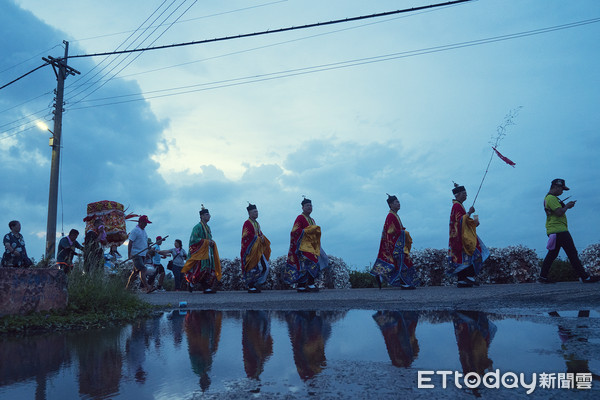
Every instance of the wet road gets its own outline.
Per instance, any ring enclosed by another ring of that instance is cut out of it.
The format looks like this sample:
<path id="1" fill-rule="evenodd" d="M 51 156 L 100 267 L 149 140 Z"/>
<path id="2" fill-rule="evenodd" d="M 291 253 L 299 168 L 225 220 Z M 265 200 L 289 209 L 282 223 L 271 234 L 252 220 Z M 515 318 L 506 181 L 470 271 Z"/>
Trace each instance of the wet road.
<path id="1" fill-rule="evenodd" d="M 294 290 L 266 290 L 258 294 L 250 294 L 245 291 L 226 291 L 213 294 L 178 292 L 155 292 L 150 294 L 140 293 L 140 298 L 152 304 L 168 307 L 178 307 L 181 301 L 187 302 L 187 307 L 196 309 L 243 310 L 313 310 L 317 309 L 338 310 L 361 309 L 394 310 L 441 310 L 464 309 L 491 312 L 517 312 L 524 313 L 584 309 L 600 309 L 600 283 L 592 284 L 583 284 L 579 282 L 562 282 L 555 284 L 545 285 L 537 283 L 526 284 L 484 285 L 474 288 L 438 287 L 424 287 L 411 291 L 404 291 L 396 288 L 372 289 L 323 289 L 317 293 L 298 293 Z"/>

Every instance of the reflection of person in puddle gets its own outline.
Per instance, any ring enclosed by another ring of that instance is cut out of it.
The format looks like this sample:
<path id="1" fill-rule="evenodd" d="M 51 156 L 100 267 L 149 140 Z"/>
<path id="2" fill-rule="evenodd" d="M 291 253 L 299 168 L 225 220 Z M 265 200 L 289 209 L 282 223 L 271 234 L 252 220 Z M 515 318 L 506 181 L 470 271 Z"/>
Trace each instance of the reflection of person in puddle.
<path id="1" fill-rule="evenodd" d="M 243 359 L 245 371 L 248 378 L 258 380 L 260 375 L 263 371 L 265 363 L 273 353 L 273 341 L 270 331 L 270 319 L 268 315 L 265 311 L 245 311 L 243 315 L 242 337 Z"/>
<path id="2" fill-rule="evenodd" d="M 133 322 L 132 327 L 131 335 L 127 340 L 125 348 L 127 357 L 129 371 L 133 373 L 136 382 L 141 384 L 145 383 L 147 374 L 143 367 L 147 346 L 148 334 L 145 321 Z"/>
<path id="3" fill-rule="evenodd" d="M 590 371 L 589 366 L 589 362 L 578 350 L 582 343 L 588 344 L 588 338 L 589 326 L 587 323 L 583 324 L 582 321 L 589 321 L 578 319 L 581 318 L 589 318 L 590 310 L 580 310 L 578 313 L 578 318 L 575 330 L 560 324 L 558 326 L 558 334 L 561 341 L 561 347 L 566 364 L 567 369 L 567 373 L 586 373 L 591 374 L 593 380 L 600 381 L 600 376 Z M 554 311 L 548 314 L 553 317 L 561 317 L 558 312 Z"/>
<path id="4" fill-rule="evenodd" d="M 171 314 L 168 317 L 171 323 L 171 330 L 175 347 L 179 348 L 182 342 L 183 334 L 183 327 L 184 317 L 188 311 L 177 310 L 173 310 Z"/>
<path id="5" fill-rule="evenodd" d="M 419 345 L 415 335 L 416 328 L 418 320 L 418 316 L 417 312 L 379 311 L 372 316 L 381 330 L 391 362 L 394 366 L 408 368 L 417 357 L 419 352 Z"/>
<path id="6" fill-rule="evenodd" d="M 286 319 L 288 326 L 288 330 L 291 341 L 294 359 L 300 378 L 304 380 L 308 380 L 321 372 L 326 365 L 326 359 L 324 350 L 326 341 L 329 337 L 331 333 L 331 325 L 325 318 L 315 311 L 298 311 L 286 313 Z"/>
<path id="7" fill-rule="evenodd" d="M 213 310 L 201 310 L 199 311 L 190 311 L 185 317 L 185 327 L 188 343 L 188 348 L 191 365 L 193 370 L 200 378 L 199 382 L 203 392 L 208 390 L 211 382 L 208 373 L 211 369 L 213 358 L 217 351 L 220 338 L 222 319 L 222 312 Z"/>
<path id="8" fill-rule="evenodd" d="M 77 353 L 79 364 L 79 372 L 78 376 L 79 384 L 79 393 L 87 395 L 93 398 L 107 398 L 119 392 L 119 386 L 121 377 L 122 361 L 122 354 L 119 347 L 119 339 L 122 328 L 110 328 L 97 331 L 92 333 L 88 332 L 77 334 L 72 337 L 69 342 L 75 347 Z"/>
<path id="9" fill-rule="evenodd" d="M 459 358 L 464 374 L 474 372 L 482 376 L 487 372 L 492 371 L 492 361 L 488 356 L 489 347 L 495 335 L 497 328 L 493 323 L 489 321 L 485 313 L 473 311 L 458 311 L 454 313 L 453 322 L 459 353 Z M 479 397 L 478 389 L 473 389 L 473 393 Z"/>

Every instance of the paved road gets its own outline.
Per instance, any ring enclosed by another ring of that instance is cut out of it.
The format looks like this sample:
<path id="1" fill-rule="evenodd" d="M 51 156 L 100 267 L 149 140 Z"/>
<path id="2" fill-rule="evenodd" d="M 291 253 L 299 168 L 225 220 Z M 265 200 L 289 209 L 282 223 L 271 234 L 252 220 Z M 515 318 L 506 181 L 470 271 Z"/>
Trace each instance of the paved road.
<path id="1" fill-rule="evenodd" d="M 526 314 L 540 312 L 587 309 L 600 310 L 600 283 L 592 284 L 583 284 L 579 282 L 565 282 L 548 285 L 535 283 L 527 284 L 485 285 L 475 288 L 459 289 L 455 287 L 425 287 L 410 291 L 404 291 L 396 288 L 374 289 L 348 289 L 342 290 L 324 289 L 317 293 L 298 293 L 292 290 L 271 290 L 256 294 L 250 294 L 244 291 L 230 291 L 211 294 L 180 292 L 155 292 L 150 294 L 140 293 L 140 298 L 152 304 L 168 307 L 177 307 L 181 301 L 187 302 L 187 308 L 200 309 L 238 310 L 251 309 L 278 310 L 304 310 L 311 309 L 332 310 L 363 309 L 382 310 L 386 309 L 405 310 L 437 310 L 460 309 L 494 312 L 518 312 Z"/>

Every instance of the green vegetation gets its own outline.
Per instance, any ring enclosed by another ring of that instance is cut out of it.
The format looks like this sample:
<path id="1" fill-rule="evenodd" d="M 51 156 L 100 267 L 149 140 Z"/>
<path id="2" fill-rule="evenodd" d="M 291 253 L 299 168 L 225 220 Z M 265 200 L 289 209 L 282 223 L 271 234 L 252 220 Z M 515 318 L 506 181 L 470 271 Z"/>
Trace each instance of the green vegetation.
<path id="1" fill-rule="evenodd" d="M 139 318 L 152 316 L 154 310 L 151 306 L 139 299 L 135 293 L 125 289 L 126 277 L 120 276 L 107 276 L 102 272 L 83 274 L 81 268 L 76 268 L 68 275 L 68 289 L 69 303 L 66 309 L 22 315 L 7 316 L 0 318 L 0 333 L 25 333 L 52 330 L 100 328 L 117 322 L 130 321 Z"/>
<path id="2" fill-rule="evenodd" d="M 366 267 L 364 271 L 350 271 L 349 275 L 351 288 L 369 288 L 378 287 L 374 276 L 369 273 L 370 269 Z M 388 286 L 384 281 L 383 286 Z"/>
<path id="3" fill-rule="evenodd" d="M 576 274 L 569 261 L 557 258 L 552 264 L 550 271 L 548 275 L 549 279 L 553 280 L 557 282 L 572 281 L 576 281 L 580 278 Z M 541 265 L 542 260 L 539 265 Z"/>

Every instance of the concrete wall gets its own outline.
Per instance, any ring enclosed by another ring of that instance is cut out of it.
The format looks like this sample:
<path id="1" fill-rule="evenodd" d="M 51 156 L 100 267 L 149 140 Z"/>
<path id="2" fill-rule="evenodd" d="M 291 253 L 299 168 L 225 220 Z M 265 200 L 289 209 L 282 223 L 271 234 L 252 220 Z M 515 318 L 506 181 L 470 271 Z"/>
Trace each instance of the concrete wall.
<path id="1" fill-rule="evenodd" d="M 36 312 L 54 309 L 62 309 L 66 307 L 68 299 L 67 288 L 67 279 L 66 275 L 63 271 L 55 269 L 9 268 L 4 268 L 0 267 L 0 315 L 25 314 L 31 312 Z"/>

